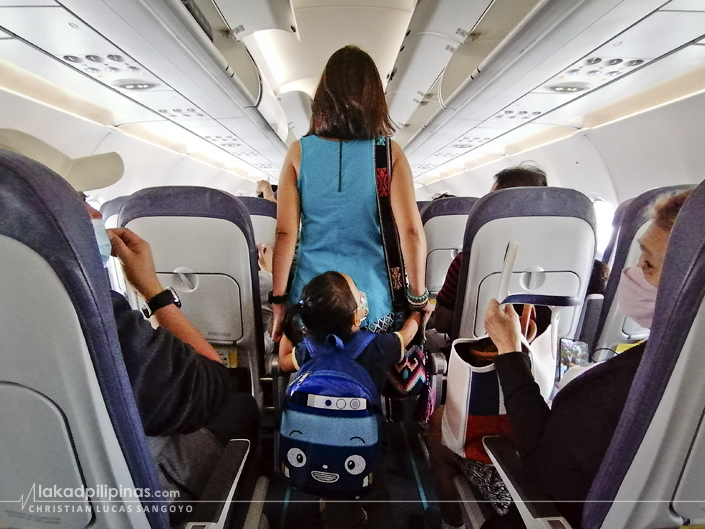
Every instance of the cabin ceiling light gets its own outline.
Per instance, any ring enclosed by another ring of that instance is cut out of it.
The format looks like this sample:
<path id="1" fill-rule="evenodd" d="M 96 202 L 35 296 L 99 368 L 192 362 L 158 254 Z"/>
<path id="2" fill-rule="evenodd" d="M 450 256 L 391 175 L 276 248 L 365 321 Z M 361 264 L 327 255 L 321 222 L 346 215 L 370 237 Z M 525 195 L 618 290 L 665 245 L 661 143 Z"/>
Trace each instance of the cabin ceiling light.
<path id="1" fill-rule="evenodd" d="M 113 86 L 127 90 L 147 90 L 160 85 L 158 83 L 142 80 L 126 79 L 114 81 Z"/>
<path id="2" fill-rule="evenodd" d="M 545 87 L 548 89 L 556 92 L 563 93 L 571 93 L 580 92 L 589 89 L 589 86 L 585 84 L 574 83 L 570 84 L 566 83 L 565 84 L 551 85 Z"/>

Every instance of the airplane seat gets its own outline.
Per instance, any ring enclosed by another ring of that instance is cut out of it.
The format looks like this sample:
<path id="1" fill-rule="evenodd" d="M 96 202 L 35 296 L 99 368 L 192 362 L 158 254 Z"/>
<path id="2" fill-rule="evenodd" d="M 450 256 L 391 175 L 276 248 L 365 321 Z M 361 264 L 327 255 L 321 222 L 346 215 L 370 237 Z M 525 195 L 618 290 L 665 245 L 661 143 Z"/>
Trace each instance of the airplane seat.
<path id="1" fill-rule="evenodd" d="M 575 190 L 555 187 L 526 187 L 500 190 L 482 197 L 477 201 L 468 218 L 464 236 L 463 251 L 451 338 L 478 338 L 485 335 L 484 316 L 490 299 L 497 297 L 500 289 L 500 278 L 509 241 L 518 242 L 518 251 L 508 287 L 509 298 L 519 298 L 512 302 L 552 305 L 559 308 L 554 309 L 554 318 L 559 317 L 551 327 L 552 335 L 551 351 L 541 351 L 536 360 L 536 377 L 544 397 L 548 398 L 554 382 L 558 337 L 574 338 L 577 332 L 581 308 L 593 266 L 596 242 L 594 209 L 589 198 Z"/>
<path id="2" fill-rule="evenodd" d="M 705 426 L 701 420 L 705 411 L 705 386 L 701 383 L 705 372 L 702 356 L 705 328 L 705 227 L 701 214 L 705 206 L 705 183 L 701 183 L 684 204 L 672 231 L 659 287 L 651 333 L 617 428 L 586 500 L 581 523 L 585 529 L 647 527 L 665 527 L 697 526 L 705 524 L 705 499 L 701 493 L 705 488 Z M 546 503 L 532 503 L 546 499 L 529 484 L 520 482 L 521 465 L 517 455 L 506 441 L 500 438 L 486 438 L 485 443 L 522 513 L 527 527 L 570 527 L 559 517 L 544 516 L 552 506 Z"/>
<path id="3" fill-rule="evenodd" d="M 106 266 L 110 281 L 111 288 L 116 291 L 127 297 L 129 289 L 120 263 L 118 259 L 114 257 L 110 257 Z M 119 211 L 127 196 L 119 196 L 102 204 L 100 209 L 106 228 L 113 228 L 118 227 L 118 217 Z"/>
<path id="4" fill-rule="evenodd" d="M 620 228 L 624 214 L 629 205 L 633 201 L 633 197 L 624 201 L 618 206 L 614 213 L 612 223 L 612 233 L 603 253 L 601 261 L 609 266 L 611 266 L 614 255 L 613 256 L 614 249 L 619 233 Z"/>
<path id="5" fill-rule="evenodd" d="M 150 243 L 158 276 L 163 286 L 173 286 L 182 301 L 181 309 L 191 322 L 216 349 L 229 367 L 246 367 L 253 395 L 262 409 L 262 395 L 260 374 L 263 370 L 264 352 L 262 316 L 260 306 L 257 253 L 249 214 L 242 202 L 234 196 L 216 189 L 192 186 L 166 186 L 143 189 L 133 194 L 124 202 L 119 215 L 119 224 L 132 230 Z"/>
<path id="6" fill-rule="evenodd" d="M 431 202 L 432 201 L 418 201 L 416 202 L 419 212 L 421 212 L 425 206 Z"/>
<path id="7" fill-rule="evenodd" d="M 113 228 L 118 227 L 118 215 L 121 207 L 129 195 L 123 195 L 107 201 L 100 206 L 100 211 L 107 228 Z"/>
<path id="8" fill-rule="evenodd" d="M 426 271 L 426 285 L 431 295 L 436 295 L 443 285 L 447 271 L 452 261 L 462 248 L 464 231 L 468 215 L 478 198 L 472 197 L 447 197 L 428 202 L 420 212 L 424 228 L 427 244 Z"/>
<path id="9" fill-rule="evenodd" d="M 148 447 L 121 354 L 109 290 L 91 223 L 82 200 L 68 183 L 45 166 L 20 155 L 0 149 L 0 305 L 0 400 L 0 527 L 26 528 L 75 527 L 118 528 L 128 527 L 168 529 L 168 506 L 156 495 L 162 491 L 155 464 Z"/>
<path id="10" fill-rule="evenodd" d="M 257 197 L 250 197 L 242 196 L 238 198 L 244 205 L 249 212 L 254 234 L 254 239 L 257 244 L 274 244 L 276 229 L 277 207 L 277 203 Z"/>
<path id="11" fill-rule="evenodd" d="M 592 359 L 596 361 L 603 360 L 614 355 L 618 344 L 631 343 L 648 338 L 650 330 L 640 326 L 633 320 L 620 314 L 616 297 L 617 289 L 623 269 L 636 265 L 639 259 L 640 251 L 638 241 L 650 224 L 648 213 L 654 201 L 659 197 L 666 194 L 672 195 L 694 187 L 691 185 L 678 185 L 652 189 L 629 201 L 623 210 L 612 257 L 611 270 L 606 287 L 600 315 L 592 340 L 587 343 L 592 354 Z"/>

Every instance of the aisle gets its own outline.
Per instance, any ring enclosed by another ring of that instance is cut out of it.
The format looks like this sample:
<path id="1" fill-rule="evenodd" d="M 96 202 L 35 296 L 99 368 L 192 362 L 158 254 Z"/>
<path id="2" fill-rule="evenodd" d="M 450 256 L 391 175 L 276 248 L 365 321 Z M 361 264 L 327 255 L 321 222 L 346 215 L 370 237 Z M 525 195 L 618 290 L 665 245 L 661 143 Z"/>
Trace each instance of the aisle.
<path id="1" fill-rule="evenodd" d="M 384 477 L 377 490 L 361 501 L 368 512 L 372 529 L 424 529 L 424 512 L 436 499 L 420 440 L 421 426 L 415 423 L 386 423 L 382 453 L 382 461 Z M 272 475 L 264 508 L 271 529 L 318 529 L 322 527 L 320 518 L 318 498 L 289 487 L 279 475 Z M 273 451 L 271 439 L 264 435 L 263 446 L 265 453 Z M 265 469 L 273 469 L 272 461 L 267 461 Z"/>

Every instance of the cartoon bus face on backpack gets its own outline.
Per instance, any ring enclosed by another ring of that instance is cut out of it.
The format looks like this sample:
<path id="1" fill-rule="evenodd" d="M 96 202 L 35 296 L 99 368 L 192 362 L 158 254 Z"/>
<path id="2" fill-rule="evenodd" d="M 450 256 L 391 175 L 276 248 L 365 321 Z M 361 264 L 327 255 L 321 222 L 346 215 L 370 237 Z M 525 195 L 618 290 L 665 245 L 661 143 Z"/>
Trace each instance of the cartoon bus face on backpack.
<path id="1" fill-rule="evenodd" d="M 283 416 L 280 430 L 279 453 L 280 469 L 293 485 L 306 492 L 332 498 L 350 498 L 362 495 L 370 491 L 379 456 L 378 418 L 367 411 L 331 409 L 322 417 L 320 408 L 313 414 L 307 406 L 289 405 Z M 330 407 L 335 408 L 336 400 L 333 396 Z"/>

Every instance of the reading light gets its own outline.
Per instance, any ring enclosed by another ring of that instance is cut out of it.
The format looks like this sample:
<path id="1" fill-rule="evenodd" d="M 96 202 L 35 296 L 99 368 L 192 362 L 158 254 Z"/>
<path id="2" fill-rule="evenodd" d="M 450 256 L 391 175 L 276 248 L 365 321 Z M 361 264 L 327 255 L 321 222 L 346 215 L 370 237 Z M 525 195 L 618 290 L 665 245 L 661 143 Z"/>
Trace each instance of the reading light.
<path id="1" fill-rule="evenodd" d="M 588 86 L 583 84 L 573 83 L 575 84 L 563 84 L 546 86 L 547 89 L 557 92 L 562 93 L 571 93 L 580 92 L 588 89 Z"/>
<path id="2" fill-rule="evenodd" d="M 122 79 L 124 80 L 119 80 L 113 83 L 113 86 L 127 90 L 134 90 L 138 91 L 143 90 L 147 90 L 155 87 L 160 85 L 158 83 L 150 82 L 142 80 L 126 79 Z"/>

